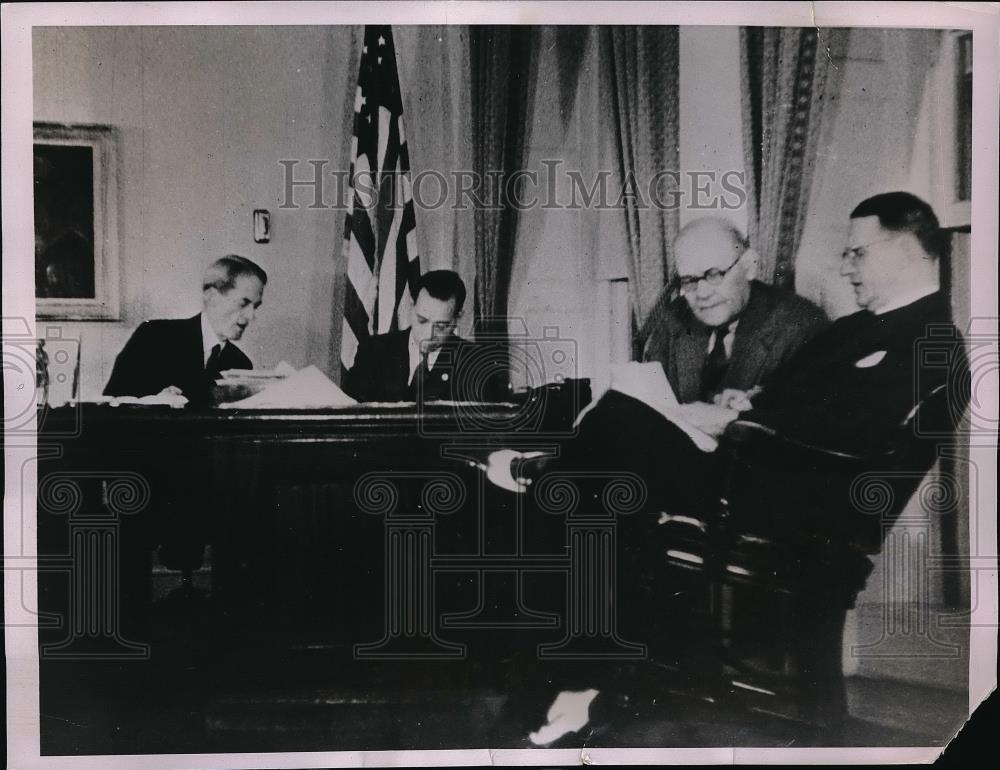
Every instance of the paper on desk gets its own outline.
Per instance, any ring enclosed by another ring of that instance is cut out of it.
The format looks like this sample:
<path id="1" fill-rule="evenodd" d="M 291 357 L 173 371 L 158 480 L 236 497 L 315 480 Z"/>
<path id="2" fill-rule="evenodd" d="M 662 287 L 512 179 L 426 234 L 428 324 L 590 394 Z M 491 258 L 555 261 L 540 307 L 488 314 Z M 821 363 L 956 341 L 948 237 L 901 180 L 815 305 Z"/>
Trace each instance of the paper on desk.
<path id="1" fill-rule="evenodd" d="M 711 453 L 719 446 L 716 439 L 683 419 L 679 412 L 679 402 L 659 362 L 629 362 L 612 366 L 609 386 L 606 390 L 614 390 L 634 398 L 649 406 L 686 433 L 700 450 Z M 606 391 L 596 394 L 588 406 L 584 408 L 576 418 L 575 426 L 579 424 L 585 415 L 596 406 Z"/>
<path id="2" fill-rule="evenodd" d="M 302 369 L 271 385 L 253 396 L 237 401 L 219 405 L 225 408 L 327 408 L 353 405 L 357 403 L 330 380 L 316 367 L 311 365 Z"/>
<path id="3" fill-rule="evenodd" d="M 98 399 L 98 403 L 108 403 L 113 407 L 124 405 L 157 406 L 168 406 L 172 408 L 182 408 L 188 403 L 188 399 L 184 396 L 180 394 L 170 394 L 160 393 L 140 397 L 130 396 L 102 397 Z"/>
<path id="4" fill-rule="evenodd" d="M 220 372 L 220 376 L 224 381 L 231 380 L 256 380 L 271 379 L 291 376 L 296 372 L 295 368 L 286 361 L 282 360 L 273 370 L 247 369 L 231 369 Z"/>

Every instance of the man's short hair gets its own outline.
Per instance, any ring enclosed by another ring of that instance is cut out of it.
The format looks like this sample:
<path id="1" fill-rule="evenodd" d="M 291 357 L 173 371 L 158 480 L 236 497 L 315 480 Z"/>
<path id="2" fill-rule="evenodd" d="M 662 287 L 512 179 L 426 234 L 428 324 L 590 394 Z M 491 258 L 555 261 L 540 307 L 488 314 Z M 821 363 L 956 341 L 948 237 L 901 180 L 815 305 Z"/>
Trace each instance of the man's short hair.
<path id="1" fill-rule="evenodd" d="M 851 213 L 850 218 L 854 219 L 875 216 L 884 230 L 896 233 L 911 233 L 918 241 L 925 252 L 934 259 L 946 257 L 950 249 L 950 240 L 949 233 L 941 229 L 937 218 L 931 206 L 916 196 L 906 192 L 897 191 L 877 195 L 862 201 Z"/>
<path id="2" fill-rule="evenodd" d="M 242 276 L 252 276 L 257 278 L 263 286 L 267 284 L 267 274 L 262 268 L 252 261 L 239 255 L 229 254 L 218 259 L 211 263 L 206 270 L 203 279 L 203 291 L 213 287 L 221 293 L 225 293 L 233 288 L 237 279 Z"/>
<path id="3" fill-rule="evenodd" d="M 416 292 L 418 296 L 421 290 L 426 290 L 431 297 L 443 301 L 454 299 L 456 316 L 462 311 L 467 293 L 465 285 L 461 278 L 456 272 L 449 270 L 433 270 L 422 274 L 416 286 Z"/>
<path id="4" fill-rule="evenodd" d="M 709 216 L 691 220 L 681 228 L 676 237 L 675 242 L 687 235 L 700 230 L 717 229 L 726 234 L 732 239 L 734 245 L 741 253 L 749 248 L 749 241 L 737 225 L 722 217 Z"/>

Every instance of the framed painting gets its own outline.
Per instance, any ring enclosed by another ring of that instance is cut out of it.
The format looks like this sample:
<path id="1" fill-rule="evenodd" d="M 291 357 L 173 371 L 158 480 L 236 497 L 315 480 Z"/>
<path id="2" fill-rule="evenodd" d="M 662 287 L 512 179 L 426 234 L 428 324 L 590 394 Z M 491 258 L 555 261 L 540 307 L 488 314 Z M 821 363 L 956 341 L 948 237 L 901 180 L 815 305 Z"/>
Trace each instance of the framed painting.
<path id="1" fill-rule="evenodd" d="M 117 207 L 118 195 L 118 133 L 112 126 L 34 123 L 33 153 L 36 314 L 39 319 L 80 320 L 120 320 L 120 299 Z"/>

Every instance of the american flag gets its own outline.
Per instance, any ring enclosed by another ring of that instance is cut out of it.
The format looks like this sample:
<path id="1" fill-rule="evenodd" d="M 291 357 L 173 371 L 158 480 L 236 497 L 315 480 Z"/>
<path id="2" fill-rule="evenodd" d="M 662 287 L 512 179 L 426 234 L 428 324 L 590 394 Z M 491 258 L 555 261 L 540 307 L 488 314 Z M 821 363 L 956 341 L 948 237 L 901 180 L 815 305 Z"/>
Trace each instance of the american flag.
<path id="1" fill-rule="evenodd" d="M 402 104 L 391 27 L 368 25 L 365 31 L 355 103 L 354 133 L 352 142 L 351 191 L 345 229 L 344 247 L 347 263 L 341 360 L 345 372 L 352 367 L 359 343 L 370 335 L 407 328 L 420 268 L 416 245 L 415 215 L 411 195 L 410 168 L 402 116 Z"/>

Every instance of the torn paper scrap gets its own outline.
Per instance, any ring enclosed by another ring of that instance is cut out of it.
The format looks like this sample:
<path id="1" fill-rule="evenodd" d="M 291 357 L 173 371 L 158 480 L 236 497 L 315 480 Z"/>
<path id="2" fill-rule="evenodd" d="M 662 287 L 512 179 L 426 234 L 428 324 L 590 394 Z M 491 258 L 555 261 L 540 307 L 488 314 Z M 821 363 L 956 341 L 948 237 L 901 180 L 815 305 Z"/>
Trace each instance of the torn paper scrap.
<path id="1" fill-rule="evenodd" d="M 588 723 L 590 704 L 600 691 L 592 688 L 581 692 L 563 691 L 559 693 L 547 714 L 548 722 L 538 730 L 529 734 L 529 738 L 534 745 L 545 745 L 549 744 L 566 734 L 577 731 Z"/>

